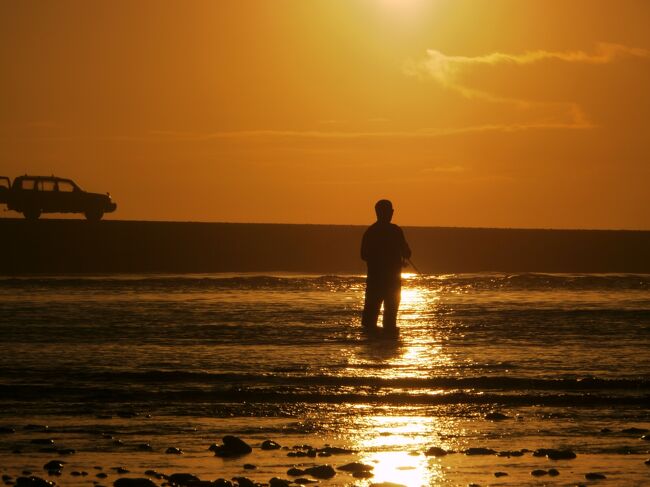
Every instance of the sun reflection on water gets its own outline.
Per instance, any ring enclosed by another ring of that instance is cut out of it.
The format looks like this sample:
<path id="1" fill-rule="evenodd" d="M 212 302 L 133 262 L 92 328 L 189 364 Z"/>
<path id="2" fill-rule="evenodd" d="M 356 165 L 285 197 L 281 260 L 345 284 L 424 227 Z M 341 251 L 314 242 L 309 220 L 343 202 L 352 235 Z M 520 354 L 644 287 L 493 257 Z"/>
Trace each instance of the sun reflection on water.
<path id="1" fill-rule="evenodd" d="M 438 309 L 440 300 L 439 289 L 426 283 L 424 277 L 411 273 L 403 273 L 402 278 L 401 304 L 398 319 L 400 334 L 399 340 L 368 340 L 363 347 L 351 349 L 348 359 L 351 369 L 345 372 L 355 375 L 365 375 L 364 366 L 382 364 L 385 366 L 374 368 L 379 376 L 386 379 L 419 378 L 429 377 L 433 369 L 452 365 L 451 359 L 445 352 L 443 345 L 447 331 L 440 326 Z"/>
<path id="2" fill-rule="evenodd" d="M 437 422 L 434 418 L 405 416 L 372 416 L 365 420 L 356 445 L 359 450 L 366 452 L 361 459 L 362 463 L 373 466 L 371 483 L 391 482 L 412 487 L 438 484 L 443 479 L 444 471 L 439 463 L 428 458 L 422 454 L 423 448 L 423 440 L 432 434 Z"/>
<path id="3" fill-rule="evenodd" d="M 440 394 L 446 391 L 402 385 L 401 379 L 424 379 L 445 374 L 454 363 L 454 359 L 446 350 L 445 343 L 450 332 L 446 321 L 440 310 L 440 287 L 427 282 L 427 278 L 416 274 L 404 273 L 402 279 L 401 305 L 398 320 L 400 335 L 398 340 L 367 338 L 362 346 L 351 349 L 348 358 L 349 368 L 346 373 L 387 379 L 384 387 L 386 391 L 404 394 Z M 439 485 L 446 481 L 446 467 L 438 458 L 424 456 L 426 449 L 433 444 L 446 448 L 454 447 L 444 439 L 455 435 L 457 427 L 452 421 L 442 420 L 440 416 L 416 415 L 402 415 L 393 408 L 384 415 L 357 416 L 354 422 L 353 442 L 356 449 L 362 453 L 359 461 L 373 467 L 371 480 L 356 481 L 355 485 L 368 486 L 372 484 L 391 483 L 413 487 Z"/>

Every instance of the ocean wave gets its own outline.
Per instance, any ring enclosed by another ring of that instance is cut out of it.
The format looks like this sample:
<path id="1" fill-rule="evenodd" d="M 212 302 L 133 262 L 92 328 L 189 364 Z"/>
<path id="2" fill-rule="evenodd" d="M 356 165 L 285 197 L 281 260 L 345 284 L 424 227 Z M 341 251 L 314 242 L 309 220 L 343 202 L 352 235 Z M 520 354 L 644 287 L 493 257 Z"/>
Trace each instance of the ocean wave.
<path id="1" fill-rule="evenodd" d="M 186 388 L 182 389 L 176 388 L 169 389 L 145 388 L 86 387 L 19 386 L 0 386 L 0 394 L 11 399 L 10 403 L 37 401 L 96 404 L 149 403 L 155 405 L 168 403 L 209 403 L 214 405 L 237 403 L 289 404 L 367 404 L 402 405 L 497 405 L 501 407 L 545 406 L 566 407 L 613 407 L 618 405 L 635 406 L 646 406 L 650 400 L 650 394 L 620 394 L 587 392 L 561 393 L 536 393 L 529 391 L 520 393 L 459 391 L 453 390 L 446 392 L 412 392 L 340 389 L 336 391 L 316 388 L 301 390 L 290 388 L 282 390 L 236 387 L 228 389 L 209 390 Z"/>
<path id="2" fill-rule="evenodd" d="M 110 274 L 106 275 L 72 276 L 40 276 L 0 277 L 0 289 L 18 287 L 33 288 L 48 287 L 121 289 L 119 288 L 204 290 L 208 289 L 233 290 L 300 290 L 333 288 L 338 289 L 362 285 L 365 281 L 365 275 L 319 275 L 253 274 L 179 274 L 172 275 L 150 274 Z M 650 274 L 593 274 L 497 273 L 480 273 L 476 274 L 406 275 L 404 282 L 408 285 L 437 289 L 455 288 L 469 290 L 571 290 L 650 290 Z"/>
<path id="3" fill-rule="evenodd" d="M 73 372 L 65 375 L 66 383 L 73 384 L 77 383 L 116 385 L 123 387 L 152 384 L 166 384 L 182 388 L 187 385 L 206 387 L 220 386 L 224 389 L 230 387 L 255 387 L 267 389 L 277 388 L 297 390 L 316 387 L 339 388 L 348 388 L 352 387 L 391 390 L 399 389 L 420 391 L 459 390 L 490 391 L 614 391 L 614 390 L 639 393 L 650 390 L 650 378 L 609 378 L 591 377 L 569 378 L 541 378 L 506 376 L 434 377 L 425 378 L 415 377 L 400 377 L 396 378 L 372 376 L 328 375 L 307 375 L 303 372 L 297 373 L 270 373 L 259 374 L 237 373 L 211 373 L 192 371 L 176 371 L 148 370 L 150 371 Z M 55 383 L 61 377 L 61 373 L 55 371 L 50 374 L 40 369 L 37 373 L 27 374 L 39 383 Z M 4 370 L 1 376 L 10 377 L 11 371 Z"/>

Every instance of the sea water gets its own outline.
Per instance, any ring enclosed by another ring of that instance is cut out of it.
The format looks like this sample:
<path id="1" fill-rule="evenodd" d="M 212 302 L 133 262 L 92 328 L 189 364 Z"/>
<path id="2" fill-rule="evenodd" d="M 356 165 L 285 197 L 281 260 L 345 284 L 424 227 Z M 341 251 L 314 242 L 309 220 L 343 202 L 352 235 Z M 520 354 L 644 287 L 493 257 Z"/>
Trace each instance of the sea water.
<path id="1" fill-rule="evenodd" d="M 1 460 L 7 472 L 39 467 L 40 461 L 57 455 L 56 449 L 37 448 L 30 441 L 44 435 L 78 451 L 76 455 L 105 453 L 122 465 L 137 457 L 139 467 L 153 461 L 161 470 L 185 467 L 213 478 L 237 474 L 242 465 L 206 463 L 207 446 L 225 434 L 236 434 L 255 445 L 267 437 L 289 446 L 302 442 L 340 445 L 359 453 L 354 458 L 376 466 L 372 480 L 356 480 L 342 473 L 328 482 L 343 485 L 388 481 L 411 485 L 485 483 L 497 467 L 510 475 L 498 478 L 499 486 L 537 482 L 528 474 L 539 462 L 529 454 L 509 461 L 462 455 L 468 447 L 482 447 L 502 450 L 570 447 L 579 455 L 556 480 L 545 477 L 546 483 L 584 481 L 583 474 L 594 469 L 631 486 L 650 482 L 650 469 L 642 464 L 650 443 L 641 439 L 644 429 L 650 429 L 650 276 L 538 274 L 404 275 L 398 339 L 365 334 L 359 325 L 364 291 L 364 276 L 214 274 L 210 275 L 138 275 L 6 277 L 0 280 L 0 425 L 17 431 L 0 435 Z M 260 459 L 267 473 L 261 475 L 281 474 L 296 461 L 282 453 Z M 431 445 L 458 453 L 434 460 L 422 454 Z M 187 453 L 182 459 L 163 455 L 167 446 L 180 446 Z M 148 442 L 157 460 L 134 453 Z M 39 433 L 24 428 L 31 423 L 50 426 Z M 505 415 L 504 420 L 490 421 L 492 411 Z M 82 481 L 62 476 L 63 486 Z"/>

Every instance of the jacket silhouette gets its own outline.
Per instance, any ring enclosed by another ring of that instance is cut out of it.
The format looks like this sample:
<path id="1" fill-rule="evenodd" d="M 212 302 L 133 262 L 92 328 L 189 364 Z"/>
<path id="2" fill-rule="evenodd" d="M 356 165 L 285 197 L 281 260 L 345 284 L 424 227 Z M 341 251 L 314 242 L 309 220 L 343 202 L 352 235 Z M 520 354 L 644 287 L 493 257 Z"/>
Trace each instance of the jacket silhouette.
<path id="1" fill-rule="evenodd" d="M 409 259 L 411 255 L 411 251 L 407 243 L 401 228 L 390 222 L 394 211 L 391 202 L 387 200 L 379 200 L 375 206 L 377 221 L 367 229 L 363 236 L 361 247 L 361 257 L 367 264 L 367 274 L 365 300 L 362 320 L 362 324 L 368 331 L 376 330 L 378 318 L 382 303 L 384 307 L 383 318 L 383 326 L 385 332 L 397 332 L 396 320 L 400 302 L 401 292 L 401 272 L 404 260 Z"/>

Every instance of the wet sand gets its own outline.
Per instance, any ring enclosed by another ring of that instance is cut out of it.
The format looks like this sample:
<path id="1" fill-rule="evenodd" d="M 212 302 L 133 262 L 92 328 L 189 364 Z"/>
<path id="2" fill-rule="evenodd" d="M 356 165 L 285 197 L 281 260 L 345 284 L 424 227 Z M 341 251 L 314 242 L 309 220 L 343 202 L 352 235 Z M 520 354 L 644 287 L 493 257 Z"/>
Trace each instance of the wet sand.
<path id="1" fill-rule="evenodd" d="M 309 418 L 176 418 L 172 417 L 100 418 L 89 416 L 85 418 L 45 417 L 21 418 L 13 432 L 0 435 L 0 472 L 9 486 L 20 476 L 33 475 L 67 486 L 110 485 L 119 478 L 150 478 L 158 485 L 164 485 L 173 473 L 190 473 L 204 481 L 245 477 L 256 483 L 268 485 L 272 478 L 294 481 L 300 478 L 314 480 L 325 486 L 359 485 L 366 486 L 388 482 L 407 486 L 434 485 L 488 485 L 511 486 L 534 485 L 644 485 L 650 481 L 650 466 L 644 464 L 648 457 L 648 442 L 640 439 L 642 432 L 623 432 L 627 424 L 610 424 L 612 432 L 603 432 L 600 424 L 569 424 L 558 416 L 539 423 L 539 434 L 516 441 L 508 438 L 507 431 L 517 427 L 516 423 L 536 421 L 532 408 L 504 421 L 490 421 L 482 417 L 459 418 L 451 424 L 436 425 L 436 418 L 416 416 L 371 416 L 360 420 L 357 431 L 325 434 L 292 433 L 297 424 L 313 421 Z M 221 443 L 222 435 L 234 433 L 252 447 L 252 453 L 232 458 L 218 458 L 209 448 L 212 443 Z M 539 448 L 569 448 L 577 454 L 575 459 L 554 460 L 533 454 Z M 336 474 L 326 479 L 307 474 L 288 474 L 293 467 L 301 470 L 331 464 Z M 65 455 L 39 451 L 49 446 L 33 444 L 38 439 L 52 439 L 54 444 L 48 448 L 74 449 L 75 453 Z M 367 478 L 356 478 L 352 472 L 339 469 L 353 461 L 367 466 Z M 484 441 L 469 445 L 463 438 L 465 431 L 482 430 Z M 53 460 L 64 463 L 60 475 L 46 472 L 42 466 Z M 262 450 L 262 442 L 271 439 L 283 447 L 275 450 Z M 468 448 L 486 448 L 502 453 L 467 454 Z M 449 452 L 442 456 L 426 455 L 429 447 L 437 447 Z M 26 429 L 29 424 L 42 424 L 46 418 L 49 424 L 48 430 Z M 585 475 L 591 473 L 605 475 L 605 480 L 587 480 Z M 328 446 L 353 450 L 329 455 Z M 170 446 L 182 449 L 182 454 L 164 453 Z M 650 428 L 649 423 L 635 424 L 639 429 Z M 156 433 L 164 430 L 177 432 L 163 436 Z M 278 428 L 286 428 L 287 434 L 277 435 Z M 599 454 L 592 450 L 599 442 L 601 446 Z M 11 418 L 2 418 L 4 428 Z M 150 445 L 150 451 L 144 451 L 144 444 Z M 277 431 L 270 437 L 266 431 Z"/>

